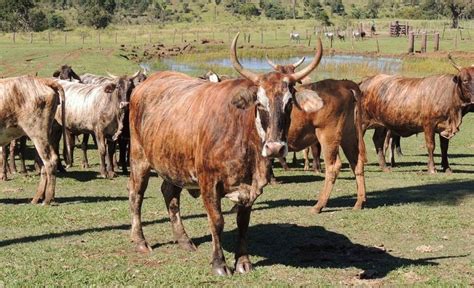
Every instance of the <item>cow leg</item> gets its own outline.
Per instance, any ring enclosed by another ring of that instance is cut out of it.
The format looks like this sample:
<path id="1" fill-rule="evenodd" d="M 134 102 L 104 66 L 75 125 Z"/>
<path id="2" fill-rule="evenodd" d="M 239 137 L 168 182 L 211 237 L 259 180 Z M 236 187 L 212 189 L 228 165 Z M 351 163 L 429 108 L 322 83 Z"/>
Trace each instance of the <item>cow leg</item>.
<path id="1" fill-rule="evenodd" d="M 40 138 L 31 137 L 39 156 L 43 163 L 41 170 L 40 182 L 35 195 L 31 202 L 33 204 L 37 204 L 43 198 L 43 205 L 48 205 L 54 198 L 55 189 L 56 181 L 56 169 L 58 157 L 53 146 L 49 144 L 47 140 L 44 140 Z"/>
<path id="2" fill-rule="evenodd" d="M 433 127 L 425 127 L 424 131 L 426 144 L 426 147 L 428 151 L 428 173 L 432 174 L 436 173 L 436 170 L 434 162 L 434 160 L 435 138 L 434 140 L 435 135 Z"/>
<path id="3" fill-rule="evenodd" d="M 236 263 L 235 264 L 235 271 L 239 273 L 249 273 L 252 269 L 252 264 L 249 258 L 248 252 L 247 235 L 250 218 L 251 211 L 251 207 L 238 206 L 237 217 L 237 223 L 239 232 L 238 239 L 235 256 Z"/>
<path id="4" fill-rule="evenodd" d="M 20 173 L 25 174 L 27 173 L 25 162 L 25 158 L 26 144 L 27 138 L 28 137 L 24 136 L 19 139 L 19 154 L 21 166 Z"/>
<path id="5" fill-rule="evenodd" d="M 296 152 L 293 152 L 292 164 L 295 166 L 296 164 L 297 166 L 297 161 Z"/>
<path id="6" fill-rule="evenodd" d="M 132 218 L 131 235 L 131 240 L 135 243 L 137 251 L 145 253 L 149 252 L 153 249 L 148 244 L 145 239 L 143 232 L 141 218 L 141 211 L 144 195 L 149 181 L 150 165 L 146 159 L 142 148 L 137 144 L 133 146 L 132 152 L 131 171 L 127 187 L 128 187 L 130 208 Z"/>
<path id="7" fill-rule="evenodd" d="M 116 174 L 114 171 L 114 167 L 118 167 L 114 163 L 116 143 L 117 142 L 113 141 L 106 140 L 107 150 L 107 167 L 106 165 L 107 171 L 107 175 L 109 179 L 115 178 Z"/>
<path id="8" fill-rule="evenodd" d="M 9 160 L 8 158 L 9 165 L 9 169 L 12 174 L 17 172 L 17 170 L 15 160 L 15 156 L 16 140 L 12 140 L 10 143 L 9 150 Z"/>
<path id="9" fill-rule="evenodd" d="M 51 136 L 53 145 L 53 149 L 55 153 L 56 156 L 60 155 L 59 150 L 60 142 L 62 134 L 62 128 L 55 120 L 52 125 L 52 131 Z M 56 157 L 57 161 L 56 166 L 59 171 L 63 173 L 67 171 L 65 169 L 63 166 L 59 157 Z M 37 161 L 38 165 L 34 167 L 38 170 L 41 176 L 41 172 L 43 165 L 43 163 L 39 163 L 41 158 L 41 155 L 36 155 L 38 156 Z M 36 150 L 38 154 L 39 153 L 37 148 Z M 33 141 L 33 140 L 30 135 L 31 140 Z"/>
<path id="10" fill-rule="evenodd" d="M 387 167 L 384 152 L 384 147 L 385 137 L 387 132 L 387 128 L 376 128 L 374 134 L 372 138 L 377 152 L 379 164 L 380 168 L 385 172 L 390 172 L 390 168 Z"/>
<path id="11" fill-rule="evenodd" d="M 312 153 L 313 159 L 313 171 L 318 174 L 321 173 L 321 164 L 320 159 L 321 149 L 321 145 L 318 141 L 318 143 L 311 145 L 310 148 Z"/>
<path id="12" fill-rule="evenodd" d="M 187 234 L 184 228 L 180 214 L 180 196 L 182 188 L 174 185 L 164 180 L 161 186 L 161 191 L 163 195 L 169 215 L 175 241 L 179 244 L 179 246 L 185 250 L 190 251 L 195 251 L 196 247 Z"/>
<path id="13" fill-rule="evenodd" d="M 83 139 L 81 145 L 81 149 L 83 153 L 82 166 L 83 169 L 86 169 L 90 167 L 88 162 L 87 153 L 87 147 L 90 134 L 88 133 L 84 133 L 83 135 Z"/>
<path id="14" fill-rule="evenodd" d="M 123 137 L 119 137 L 118 141 L 119 143 L 119 165 L 121 166 L 122 170 L 123 173 L 127 173 L 127 169 L 128 157 L 127 158 L 128 150 L 128 140 Z"/>
<path id="15" fill-rule="evenodd" d="M 440 135 L 439 137 L 440 141 L 441 153 L 441 159 L 442 157 L 441 164 L 442 168 L 445 173 L 452 173 L 452 171 L 449 165 L 448 158 L 449 139 L 447 139 L 443 137 Z"/>
<path id="16" fill-rule="evenodd" d="M 325 168 L 325 179 L 323 189 L 320 193 L 318 201 L 314 207 L 310 209 L 312 213 L 320 213 L 323 208 L 326 207 L 329 197 L 334 185 L 339 172 L 342 165 L 338 152 L 340 143 L 340 139 L 337 139 L 337 135 L 342 133 L 335 131 L 320 130 L 316 131 L 317 137 L 321 143 L 322 151 L 324 156 Z"/>
<path id="17" fill-rule="evenodd" d="M 355 210 L 362 209 L 366 201 L 366 191 L 364 171 L 364 160 L 359 150 L 357 136 L 354 130 L 354 133 L 344 133 L 344 138 L 341 144 L 344 154 L 348 160 L 352 170 L 356 178 L 357 194 L 357 200 L 353 208 Z"/>
<path id="18" fill-rule="evenodd" d="M 214 274 L 223 276 L 227 275 L 231 275 L 231 271 L 226 264 L 221 244 L 221 236 L 224 226 L 224 220 L 221 209 L 221 199 L 219 195 L 224 195 L 222 184 L 216 185 L 218 184 L 208 178 L 199 178 L 199 184 L 204 205 L 207 212 L 208 220 L 211 232 L 213 252 L 212 257 L 212 270 Z"/>
<path id="19" fill-rule="evenodd" d="M 290 170 L 290 169 L 287 163 L 285 158 L 283 157 L 279 157 L 278 160 L 280 163 L 283 169 L 286 171 Z"/>
<path id="20" fill-rule="evenodd" d="M 105 137 L 102 133 L 101 131 L 96 131 L 95 134 L 97 139 L 98 149 L 100 157 L 100 173 L 103 178 L 107 178 L 108 176 L 106 167 L 110 167 L 108 166 L 111 165 L 110 160 L 107 156 L 107 145 Z"/>
<path id="21" fill-rule="evenodd" d="M 0 146 L 1 155 L 0 160 L 0 180 L 5 181 L 7 180 L 7 160 L 6 145 L 4 146 Z"/>
<path id="22" fill-rule="evenodd" d="M 310 148 L 308 147 L 303 150 L 304 160 L 304 171 L 308 171 L 310 170 L 309 161 L 309 150 Z"/>
<path id="23" fill-rule="evenodd" d="M 68 138 L 63 140 L 63 151 L 64 159 L 66 163 L 66 168 L 72 167 L 73 165 L 73 154 L 75 143 L 75 135 L 73 135 L 70 131 L 66 130 L 65 136 Z M 68 149 L 69 151 L 71 153 L 68 153 Z M 69 143 L 69 147 L 67 146 Z"/>

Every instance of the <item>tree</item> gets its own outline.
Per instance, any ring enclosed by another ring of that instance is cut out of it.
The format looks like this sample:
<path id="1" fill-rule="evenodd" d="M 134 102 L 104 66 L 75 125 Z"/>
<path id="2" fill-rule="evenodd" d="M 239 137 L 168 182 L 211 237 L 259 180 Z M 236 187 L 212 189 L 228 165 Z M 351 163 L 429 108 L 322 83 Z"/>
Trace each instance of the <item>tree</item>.
<path id="1" fill-rule="evenodd" d="M 249 19 L 253 16 L 259 16 L 260 14 L 260 13 L 256 6 L 252 3 L 245 3 L 241 5 L 240 6 L 238 12 L 240 14 L 245 16 L 247 18 L 245 19 Z"/>
<path id="2" fill-rule="evenodd" d="M 65 19 L 61 16 L 56 14 L 52 14 L 48 20 L 48 26 L 53 29 L 56 29 L 61 30 L 65 28 L 66 24 Z"/>
<path id="3" fill-rule="evenodd" d="M 34 11 L 34 12 L 30 14 L 30 18 L 29 21 L 31 30 L 38 32 L 46 30 L 48 27 L 48 23 L 47 18 L 44 12 L 42 11 Z"/>
<path id="4" fill-rule="evenodd" d="M 443 3 L 445 6 L 452 20 L 452 28 L 458 28 L 459 26 L 459 18 L 464 15 L 468 13 L 472 8 L 473 5 L 472 0 L 444 0 Z"/>
<path id="5" fill-rule="evenodd" d="M 32 0 L 0 0 L 0 23 L 2 30 L 7 31 L 17 31 L 23 29 L 28 30 L 30 26 L 29 15 L 31 9 L 35 7 L 35 6 Z"/>

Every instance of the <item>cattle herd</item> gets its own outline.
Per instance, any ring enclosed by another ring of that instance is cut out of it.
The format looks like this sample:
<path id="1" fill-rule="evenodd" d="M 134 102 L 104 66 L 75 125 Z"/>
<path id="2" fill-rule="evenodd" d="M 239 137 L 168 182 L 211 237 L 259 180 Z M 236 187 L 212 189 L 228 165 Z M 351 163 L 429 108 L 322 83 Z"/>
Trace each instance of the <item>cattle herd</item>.
<path id="1" fill-rule="evenodd" d="M 89 135 L 94 137 L 100 156 L 100 175 L 112 179 L 119 164 L 125 173 L 130 165 L 128 188 L 132 222 L 131 237 L 140 253 L 152 250 L 142 231 L 141 208 L 151 171 L 155 171 L 164 179 L 161 188 L 169 215 L 175 240 L 183 248 L 191 251 L 196 249 L 184 228 L 180 214 L 180 192 L 185 188 L 195 198 L 201 196 L 208 217 L 212 239 L 212 271 L 219 275 L 229 275 L 233 272 L 226 264 L 221 244 L 224 222 L 220 203 L 224 196 L 236 203 L 238 234 L 234 272 L 248 273 L 252 268 L 247 249 L 247 233 L 252 205 L 272 178 L 272 159 L 277 158 L 286 166 L 284 158 L 289 151 L 299 151 L 311 146 L 314 158 L 313 169 L 320 170 L 319 158 L 322 153 L 325 165 L 325 181 L 317 203 L 311 210 L 317 214 L 325 207 L 342 165 L 339 150 L 340 146 L 355 176 L 357 199 L 353 209 L 362 209 L 366 199 L 364 167 L 366 161 L 366 149 L 363 137 L 366 129 L 376 129 L 373 138 L 381 169 L 388 170 L 384 153 L 387 139 L 392 139 L 392 148 L 399 148 L 400 138 L 424 131 L 428 156 L 428 173 L 436 173 L 433 157 L 435 132 L 440 135 L 443 171 L 451 172 L 447 157 L 448 141 L 459 129 L 463 116 L 474 108 L 474 66 L 462 67 L 449 58 L 457 73 L 418 78 L 379 74 L 366 79 L 359 84 L 349 80 L 324 80 L 312 83 L 308 77 L 317 67 L 324 53 L 320 38 L 313 60 L 303 69 L 296 71 L 305 59 L 284 67 L 268 60 L 274 71 L 263 74 L 257 74 L 243 67 L 237 57 L 238 33 L 231 44 L 230 57 L 233 67 L 242 77 L 233 79 L 211 73 L 200 79 L 171 71 L 161 71 L 148 76 L 141 70 L 131 76 L 98 76 L 90 74 L 78 75 L 66 64 L 50 78 L 27 76 L 0 79 L 0 141 L 1 151 L 0 180 L 6 180 L 8 173 L 17 170 L 14 163 L 15 139 L 19 139 L 21 152 L 27 137 L 34 143 L 41 177 L 32 203 L 48 204 L 54 200 L 57 170 L 64 171 L 73 164 L 73 150 L 77 135 L 82 134 L 83 168 L 89 168 L 86 149 Z M 59 144 L 63 137 L 65 169 L 59 156 Z M 116 143 L 120 149 L 119 161 L 115 159 Z M 10 143 L 10 161 L 6 152 Z"/>

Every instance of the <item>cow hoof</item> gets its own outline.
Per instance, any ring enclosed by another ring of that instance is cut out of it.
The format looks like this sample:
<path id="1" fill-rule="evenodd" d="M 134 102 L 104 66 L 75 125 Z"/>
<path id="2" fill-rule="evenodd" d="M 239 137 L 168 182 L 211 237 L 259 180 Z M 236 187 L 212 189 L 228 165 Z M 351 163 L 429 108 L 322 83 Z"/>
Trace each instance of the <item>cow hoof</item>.
<path id="1" fill-rule="evenodd" d="M 42 200 L 39 198 L 33 198 L 30 203 L 33 204 L 37 204 Z"/>
<path id="2" fill-rule="evenodd" d="M 220 276 L 231 276 L 232 274 L 231 270 L 224 263 L 222 264 L 213 264 L 212 270 L 215 275 Z"/>
<path id="3" fill-rule="evenodd" d="M 82 163 L 82 169 L 86 169 L 90 168 L 90 165 L 87 163 Z"/>
<path id="4" fill-rule="evenodd" d="M 314 169 L 314 171 L 313 169 L 314 173 L 318 175 L 322 173 L 320 169 Z"/>
<path id="5" fill-rule="evenodd" d="M 142 253 L 147 254 L 145 253 L 150 253 L 152 250 L 151 245 L 150 247 L 146 241 L 143 242 L 138 244 L 137 244 L 135 248 L 136 251 Z"/>
<path id="6" fill-rule="evenodd" d="M 310 167 L 308 166 L 304 166 L 303 170 L 305 171 L 309 171 L 310 169 Z"/>
<path id="7" fill-rule="evenodd" d="M 272 185 L 281 184 L 282 182 L 283 181 L 279 181 L 274 177 L 272 177 L 270 181 L 270 185 Z"/>
<path id="8" fill-rule="evenodd" d="M 353 208 L 353 210 L 359 210 L 363 209 L 363 203 L 356 203 Z"/>
<path id="9" fill-rule="evenodd" d="M 443 171 L 447 174 L 452 174 L 453 172 L 451 168 L 447 168 Z"/>
<path id="10" fill-rule="evenodd" d="M 6 181 L 9 179 L 5 176 L 7 175 L 1 175 L 0 178 L 1 181 Z"/>
<path id="11" fill-rule="evenodd" d="M 392 169 L 389 167 L 385 167 L 381 169 L 383 170 L 382 171 L 386 173 L 392 172 Z"/>
<path id="12" fill-rule="evenodd" d="M 186 251 L 191 252 L 195 252 L 197 249 L 194 243 L 188 238 L 186 239 L 178 240 L 178 243 L 181 248 Z"/>
<path id="13" fill-rule="evenodd" d="M 116 177 L 116 173 L 112 171 L 109 171 L 107 174 L 107 178 L 110 179 L 114 179 L 112 178 Z"/>
<path id="14" fill-rule="evenodd" d="M 252 264 L 247 258 L 246 260 L 238 261 L 237 262 L 235 266 L 235 272 L 242 274 L 245 274 L 252 271 L 253 269 Z"/>
<path id="15" fill-rule="evenodd" d="M 313 214 L 320 214 L 322 211 L 323 207 L 321 206 L 315 205 L 317 206 L 315 206 L 310 209 L 310 213 Z"/>

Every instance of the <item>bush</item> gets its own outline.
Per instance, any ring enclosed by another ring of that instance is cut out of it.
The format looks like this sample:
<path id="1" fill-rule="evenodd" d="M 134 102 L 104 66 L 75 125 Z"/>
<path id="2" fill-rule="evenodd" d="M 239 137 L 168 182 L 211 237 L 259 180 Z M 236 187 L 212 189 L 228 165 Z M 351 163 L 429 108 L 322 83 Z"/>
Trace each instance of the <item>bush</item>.
<path id="1" fill-rule="evenodd" d="M 110 23 L 112 18 L 110 14 L 105 10 L 101 8 L 97 5 L 88 8 L 83 10 L 82 13 L 82 17 L 79 18 L 80 24 L 84 24 L 88 26 L 92 26 L 97 29 L 99 29 L 107 27 Z"/>
<path id="2" fill-rule="evenodd" d="M 47 18 L 44 12 L 42 11 L 36 11 L 30 14 L 30 26 L 32 31 L 38 32 L 46 30 L 48 27 L 48 23 Z"/>
<path id="3" fill-rule="evenodd" d="M 61 30 L 65 28 L 66 24 L 64 17 L 61 16 L 56 14 L 52 14 L 48 20 L 48 26 L 53 29 L 56 29 Z"/>
<path id="4" fill-rule="evenodd" d="M 259 16 L 260 14 L 260 13 L 256 6 L 252 3 L 245 3 L 240 6 L 238 10 L 238 14 L 244 15 L 248 19 L 252 16 Z"/>

